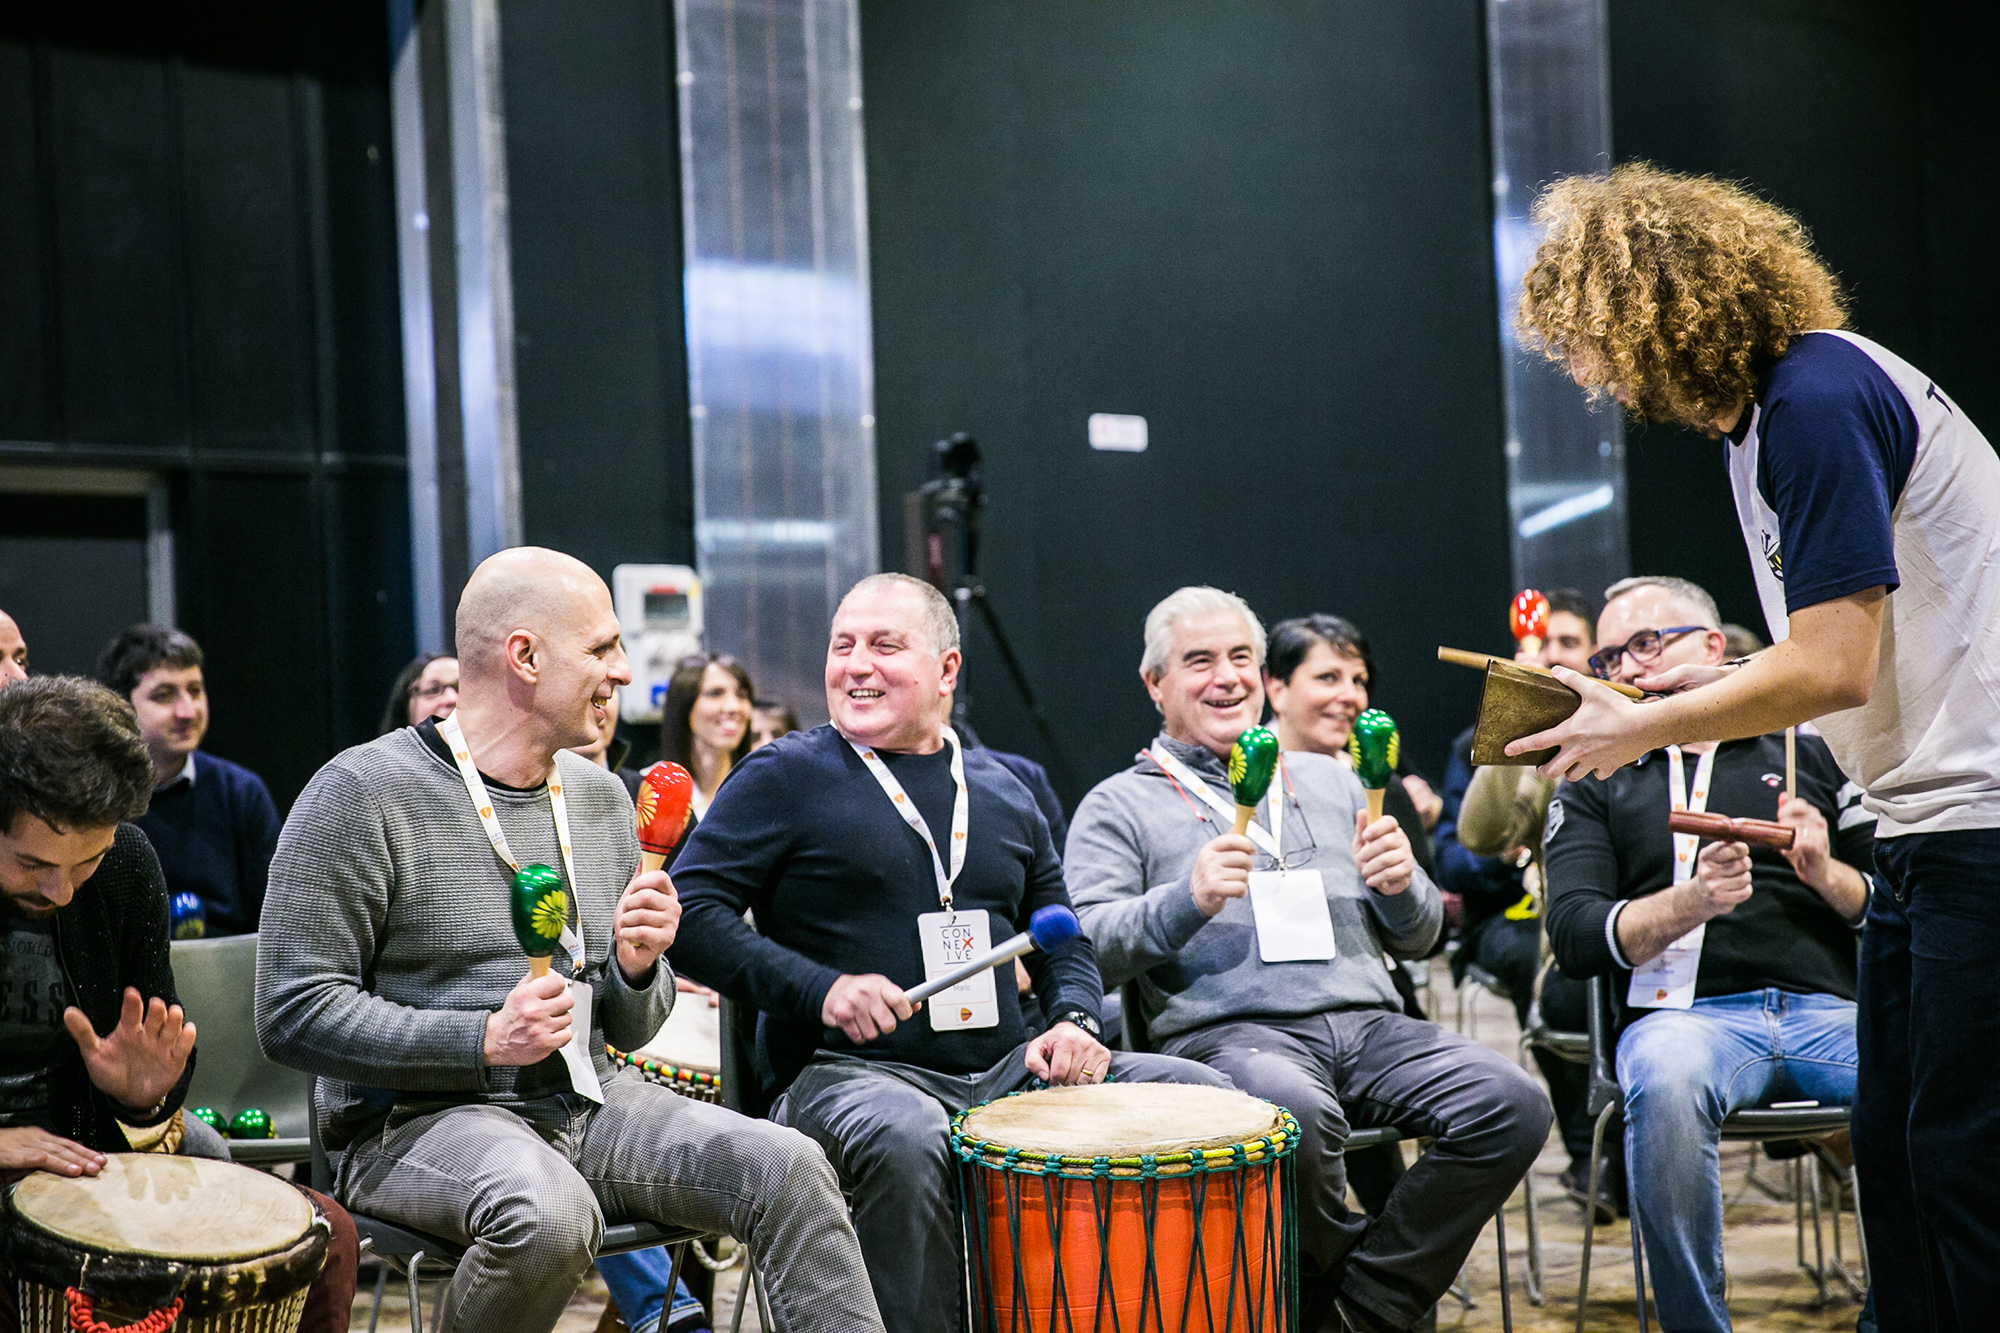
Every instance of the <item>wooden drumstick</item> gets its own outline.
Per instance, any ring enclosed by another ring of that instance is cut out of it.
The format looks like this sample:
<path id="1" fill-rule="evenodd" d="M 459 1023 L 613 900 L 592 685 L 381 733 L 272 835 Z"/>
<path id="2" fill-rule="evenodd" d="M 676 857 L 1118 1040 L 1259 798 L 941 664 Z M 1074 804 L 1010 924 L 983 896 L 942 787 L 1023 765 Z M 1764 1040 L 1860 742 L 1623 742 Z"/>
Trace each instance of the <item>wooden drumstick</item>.
<path id="1" fill-rule="evenodd" d="M 1400 751 L 1399 732 L 1389 715 L 1378 709 L 1368 709 L 1357 717 L 1350 734 L 1348 753 L 1366 794 L 1370 823 L 1382 817 L 1386 788 L 1393 778 Z"/>
<path id="2" fill-rule="evenodd" d="M 1517 594 L 1510 605 L 1510 628 L 1523 653 L 1532 655 L 1540 652 L 1547 634 L 1551 610 L 1549 601 L 1540 591 L 1530 588 Z"/>
<path id="3" fill-rule="evenodd" d="M 1669 825 L 1671 832 L 1679 834 L 1693 834 L 1716 841 L 1738 841 L 1779 850 L 1789 850 L 1794 845 L 1795 831 L 1792 827 L 1771 821 L 1748 818 L 1733 818 L 1723 814 L 1708 812 L 1699 813 L 1682 810 L 1670 812 Z"/>
<path id="4" fill-rule="evenodd" d="M 1795 797 L 1796 751 L 1796 726 L 1788 726 L 1785 730 L 1785 777 L 1784 792 L 1787 802 Z"/>
<path id="5" fill-rule="evenodd" d="M 535 863 L 522 866 L 514 875 L 510 895 L 511 919 L 517 939 L 529 959 L 531 977 L 539 977 L 549 973 L 552 956 L 568 915 L 567 895 L 559 873 L 546 864 Z"/>
<path id="6" fill-rule="evenodd" d="M 692 806 L 694 783 L 687 769 L 676 763 L 663 760 L 648 771 L 642 781 L 636 805 L 637 830 L 642 852 L 642 869 L 649 872 L 661 869 L 684 834 Z"/>
<path id="7" fill-rule="evenodd" d="M 1236 806 L 1233 833 L 1240 836 L 1246 832 L 1257 806 L 1265 797 L 1275 774 L 1279 752 L 1278 738 L 1268 729 L 1257 725 L 1242 733 L 1232 747 L 1228 761 L 1228 775 Z"/>
<path id="8" fill-rule="evenodd" d="M 1518 663 L 1510 659 L 1488 654 L 1440 646 L 1437 650 L 1438 659 L 1443 662 L 1484 670 L 1496 662 L 1512 669 L 1553 678 L 1553 671 L 1538 666 Z M 1599 679 L 1598 682 L 1631 699 L 1640 700 L 1648 697 L 1645 692 L 1629 684 Z"/>

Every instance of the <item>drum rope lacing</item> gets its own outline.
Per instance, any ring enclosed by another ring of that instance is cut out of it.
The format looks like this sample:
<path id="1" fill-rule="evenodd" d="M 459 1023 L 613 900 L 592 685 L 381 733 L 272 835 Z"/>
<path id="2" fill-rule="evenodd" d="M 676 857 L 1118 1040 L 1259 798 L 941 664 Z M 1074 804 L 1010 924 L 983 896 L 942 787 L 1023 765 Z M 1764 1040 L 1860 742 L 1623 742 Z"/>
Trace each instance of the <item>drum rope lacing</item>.
<path id="1" fill-rule="evenodd" d="M 721 1077 L 716 1073 L 682 1067 L 671 1063 L 618 1050 L 607 1043 L 606 1053 L 613 1061 L 625 1064 L 653 1081 L 671 1087 L 677 1084 L 687 1084 L 707 1089 L 721 1089 Z"/>
<path id="2" fill-rule="evenodd" d="M 140 1320 L 127 1325 L 113 1325 L 96 1318 L 90 1296 L 71 1286 L 65 1290 L 70 1328 L 75 1333 L 165 1333 L 177 1320 L 184 1306 L 184 1300 L 178 1297 L 168 1306 L 154 1311 Z"/>

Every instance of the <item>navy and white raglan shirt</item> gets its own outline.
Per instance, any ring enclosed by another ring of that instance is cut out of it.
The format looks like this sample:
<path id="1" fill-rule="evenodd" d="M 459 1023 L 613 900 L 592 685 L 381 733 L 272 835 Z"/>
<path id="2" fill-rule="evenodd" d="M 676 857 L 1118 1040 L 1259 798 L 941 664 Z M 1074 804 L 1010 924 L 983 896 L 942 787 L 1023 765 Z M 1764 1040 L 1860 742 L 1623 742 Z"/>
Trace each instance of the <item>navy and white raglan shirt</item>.
<path id="1" fill-rule="evenodd" d="M 1879 816 L 1877 836 L 2000 826 L 2000 458 L 1962 410 L 1928 377 L 1881 346 L 1843 330 L 1801 335 L 1761 382 L 1749 419 L 1729 449 L 1732 489 L 1772 639 L 1786 639 L 1790 613 L 1874 587 L 1887 588 L 1877 677 L 1868 704 L 1816 719 L 1841 768 L 1866 791 L 1865 805 Z"/>

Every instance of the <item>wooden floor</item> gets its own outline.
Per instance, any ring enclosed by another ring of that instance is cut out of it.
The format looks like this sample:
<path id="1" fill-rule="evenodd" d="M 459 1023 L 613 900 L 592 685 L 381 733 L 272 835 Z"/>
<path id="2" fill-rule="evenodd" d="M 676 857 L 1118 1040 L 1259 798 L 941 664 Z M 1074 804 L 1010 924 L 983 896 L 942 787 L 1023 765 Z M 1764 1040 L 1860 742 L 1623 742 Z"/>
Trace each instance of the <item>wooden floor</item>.
<path id="1" fill-rule="evenodd" d="M 1730 1313 L 1738 1333 L 1775 1333 L 1779 1330 L 1852 1330 L 1859 1306 L 1838 1284 L 1820 1307 L 1814 1282 L 1798 1265 L 1789 1167 L 1765 1160 L 1755 1145 L 1725 1144 L 1722 1153 Z M 1553 1135 L 1532 1175 L 1541 1209 L 1546 1304 L 1538 1309 L 1526 1300 L 1524 1193 L 1517 1191 L 1506 1212 L 1514 1327 L 1526 1333 L 1555 1333 L 1575 1329 L 1575 1300 L 1583 1234 L 1580 1210 L 1563 1196 L 1556 1179 L 1568 1158 Z M 1591 1294 L 1586 1329 L 1637 1330 L 1628 1228 L 1622 1220 L 1598 1230 L 1594 1247 Z M 1489 1223 L 1466 1268 L 1473 1309 L 1448 1296 L 1438 1309 L 1439 1330 L 1500 1330 L 1502 1322 L 1494 1227 Z M 1510 1005 L 1477 988 L 1469 998 L 1468 1026 L 1482 1042 L 1514 1058 L 1516 1029 Z M 565 1333 L 591 1333 L 606 1304 L 605 1288 L 592 1272 L 573 1297 L 558 1329 Z M 385 1333 L 406 1333 L 410 1327 L 399 1281 L 390 1280 L 377 1327 Z M 1448 1025 L 1455 1021 L 1458 1000 L 1440 959 L 1431 970 L 1439 1014 Z M 727 1272 L 718 1279 L 719 1330 L 726 1330 L 734 1310 L 737 1273 Z M 374 1282 L 366 1268 L 351 1329 L 367 1330 Z M 1847 1212 L 1839 1217 L 1847 1257 L 1854 1259 L 1854 1218 Z M 742 1321 L 744 1330 L 762 1330 L 753 1300 Z M 428 1311 L 437 1297 L 434 1285 L 424 1295 Z M 1813 1255 L 1810 1226 L 1805 1234 L 1806 1257 Z"/>

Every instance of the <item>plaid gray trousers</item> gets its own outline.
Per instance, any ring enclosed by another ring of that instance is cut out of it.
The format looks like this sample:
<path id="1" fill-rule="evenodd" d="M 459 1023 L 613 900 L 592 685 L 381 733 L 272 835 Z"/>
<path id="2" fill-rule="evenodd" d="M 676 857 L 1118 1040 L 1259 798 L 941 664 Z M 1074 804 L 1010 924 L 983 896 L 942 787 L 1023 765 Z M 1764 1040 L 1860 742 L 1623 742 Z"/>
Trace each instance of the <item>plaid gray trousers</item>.
<path id="1" fill-rule="evenodd" d="M 590 1264 L 607 1218 L 695 1228 L 738 1237 L 751 1251 L 780 1333 L 879 1333 L 883 1326 L 835 1176 L 818 1145 L 801 1133 L 683 1097 L 628 1074 L 606 1080 L 603 1108 L 567 1094 L 518 1106 L 403 1104 L 393 1110 L 380 1133 L 353 1144 L 340 1164 L 338 1196 L 350 1209 L 448 1239 L 467 1248 L 442 1304 L 438 1328 L 462 1333 L 544 1333 L 554 1325 Z"/>

